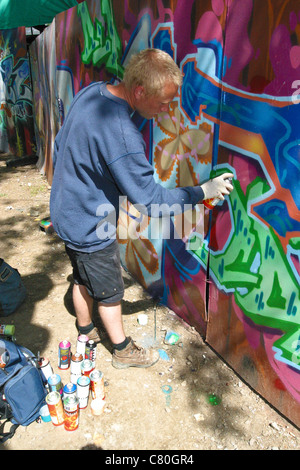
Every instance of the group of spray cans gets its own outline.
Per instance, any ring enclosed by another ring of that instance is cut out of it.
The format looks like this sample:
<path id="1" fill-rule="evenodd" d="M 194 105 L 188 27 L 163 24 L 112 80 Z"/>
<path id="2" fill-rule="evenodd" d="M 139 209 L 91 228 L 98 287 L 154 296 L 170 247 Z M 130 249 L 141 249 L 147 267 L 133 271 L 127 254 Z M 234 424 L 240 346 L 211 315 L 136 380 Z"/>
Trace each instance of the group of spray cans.
<path id="1" fill-rule="evenodd" d="M 101 371 L 95 369 L 96 355 L 96 343 L 85 335 L 80 335 L 77 340 L 76 351 L 73 355 L 71 352 L 71 343 L 65 340 L 59 343 L 58 354 L 58 368 L 61 370 L 66 370 L 70 368 L 70 382 L 63 387 L 60 375 L 54 373 L 48 359 L 42 358 L 40 362 L 40 367 L 47 381 L 49 393 L 46 397 L 46 401 L 50 415 L 50 419 L 55 426 L 64 425 L 65 429 L 71 431 L 77 429 L 79 424 L 79 409 L 85 409 L 88 405 L 89 397 L 90 393 L 92 397 L 91 406 L 91 410 L 94 415 L 99 415 L 103 412 L 105 404 L 104 379 Z"/>

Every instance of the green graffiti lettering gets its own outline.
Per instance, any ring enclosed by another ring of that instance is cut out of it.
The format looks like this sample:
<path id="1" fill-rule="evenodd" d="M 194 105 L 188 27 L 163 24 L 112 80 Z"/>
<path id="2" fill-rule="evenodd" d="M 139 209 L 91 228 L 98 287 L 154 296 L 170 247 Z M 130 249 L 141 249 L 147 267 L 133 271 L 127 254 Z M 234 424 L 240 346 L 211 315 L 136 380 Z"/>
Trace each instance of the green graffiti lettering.
<path id="1" fill-rule="evenodd" d="M 85 1 L 77 6 L 77 12 L 81 19 L 84 38 L 84 49 L 81 56 L 82 62 L 85 64 L 92 64 L 99 67 L 104 64 L 108 72 L 115 74 L 121 79 L 123 76 L 123 68 L 119 61 L 122 51 L 122 46 L 115 24 L 112 11 L 108 0 L 102 0 L 101 3 L 101 21 L 96 17 L 94 25 L 87 5 Z"/>
<path id="2" fill-rule="evenodd" d="M 274 272 L 273 281 L 273 286 L 269 297 L 267 300 L 267 305 L 271 308 L 279 308 L 284 309 L 286 305 L 286 299 L 281 295 L 282 291 L 279 281 L 277 271 Z"/>
<path id="3" fill-rule="evenodd" d="M 226 246 L 222 252 L 216 252 L 210 251 L 209 256 L 210 275 L 219 287 L 226 292 L 233 292 L 236 302 L 244 313 L 248 317 L 256 324 L 281 330 L 284 334 L 280 339 L 274 342 L 273 348 L 277 359 L 300 369 L 300 314 L 299 303 L 300 295 L 299 286 L 279 239 L 272 228 L 265 226 L 247 212 L 247 207 L 257 196 L 265 193 L 269 188 L 265 181 L 257 178 L 248 186 L 246 196 L 237 181 L 233 182 L 235 189 L 228 198 L 228 202 L 231 214 L 233 228 Z M 203 258 L 202 251 L 208 248 L 204 244 L 200 250 L 192 251 L 203 265 Z M 294 248 L 299 248 L 299 240 L 295 238 L 290 240 L 290 245 Z"/>

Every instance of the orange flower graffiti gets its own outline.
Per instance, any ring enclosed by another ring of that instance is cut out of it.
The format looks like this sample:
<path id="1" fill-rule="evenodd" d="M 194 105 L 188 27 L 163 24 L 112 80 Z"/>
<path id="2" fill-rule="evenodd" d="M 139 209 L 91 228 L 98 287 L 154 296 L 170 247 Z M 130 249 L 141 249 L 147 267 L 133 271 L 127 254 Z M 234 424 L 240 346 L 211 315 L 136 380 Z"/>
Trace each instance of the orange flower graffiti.
<path id="1" fill-rule="evenodd" d="M 159 178 L 163 181 L 168 181 L 176 166 L 176 184 L 178 187 L 199 185 L 199 179 L 196 174 L 192 164 L 192 160 L 197 164 L 198 162 L 208 164 L 211 162 L 212 153 L 211 136 L 211 126 L 206 123 L 201 123 L 198 129 L 190 129 L 188 125 L 184 126 L 184 118 L 178 107 L 178 103 L 174 102 L 170 105 L 169 113 L 160 114 L 157 119 L 156 124 L 168 137 L 160 141 L 156 146 L 154 154 L 154 164 Z"/>

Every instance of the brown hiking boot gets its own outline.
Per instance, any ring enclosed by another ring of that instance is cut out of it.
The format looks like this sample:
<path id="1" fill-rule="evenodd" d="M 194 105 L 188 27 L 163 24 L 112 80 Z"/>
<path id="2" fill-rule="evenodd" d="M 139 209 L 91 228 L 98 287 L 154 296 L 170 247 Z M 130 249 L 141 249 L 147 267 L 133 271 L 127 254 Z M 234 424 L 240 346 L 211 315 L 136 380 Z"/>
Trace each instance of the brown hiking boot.
<path id="1" fill-rule="evenodd" d="M 100 337 L 98 331 L 96 327 L 94 327 L 87 335 L 89 339 L 89 340 L 93 340 L 96 344 L 97 343 L 101 342 L 101 338 Z"/>
<path id="2" fill-rule="evenodd" d="M 139 346 L 129 337 L 130 342 L 122 351 L 114 350 L 112 357 L 112 364 L 115 368 L 120 369 L 131 367 L 145 368 L 154 365 L 159 359 L 159 354 L 157 350 L 151 349 L 145 349 Z"/>

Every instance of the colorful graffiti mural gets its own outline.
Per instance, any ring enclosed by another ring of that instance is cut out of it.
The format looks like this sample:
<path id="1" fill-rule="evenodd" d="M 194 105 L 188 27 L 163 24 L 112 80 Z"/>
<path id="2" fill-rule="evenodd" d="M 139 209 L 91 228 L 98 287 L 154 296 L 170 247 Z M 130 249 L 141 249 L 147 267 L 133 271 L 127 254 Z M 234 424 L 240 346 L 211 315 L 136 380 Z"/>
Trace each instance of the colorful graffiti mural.
<path id="1" fill-rule="evenodd" d="M 93 81 L 122 79 L 124 67 L 131 54 L 147 47 L 156 47 L 167 51 L 179 65 L 184 75 L 183 86 L 168 112 L 149 122 L 134 116 L 147 144 L 147 156 L 153 167 L 156 181 L 168 188 L 198 184 L 207 179 L 212 169 L 228 169 L 235 174 L 234 190 L 224 203 L 209 211 L 200 205 L 182 216 L 173 218 L 170 225 L 162 229 L 160 238 L 153 236 L 157 231 L 157 222 L 138 213 L 135 207 L 123 203 L 119 224 L 119 243 L 124 266 L 155 297 L 200 331 L 209 343 L 252 386 L 280 411 L 299 426 L 300 422 L 299 402 L 300 398 L 300 298 L 299 283 L 300 197 L 298 187 L 300 164 L 300 138 L 298 129 L 300 81 L 300 11 L 296 0 L 259 2 L 255 0 L 168 0 L 129 1 L 90 0 L 58 15 L 48 31 L 31 46 L 35 71 L 40 66 L 40 73 L 33 76 L 39 144 L 46 174 L 51 183 L 51 143 L 68 110 L 72 98 L 81 89 Z M 46 135 L 44 122 L 51 121 Z M 135 235 L 130 238 L 124 236 L 124 231 Z M 55 47 L 51 45 L 55 30 Z"/>
<path id="2" fill-rule="evenodd" d="M 35 143 L 33 123 L 33 110 L 32 95 L 30 75 L 30 68 L 27 54 L 25 32 L 25 28 L 17 28 L 12 30 L 6 30 L 0 31 L 0 150 L 3 152 L 8 152 L 16 157 L 35 154 Z"/>

